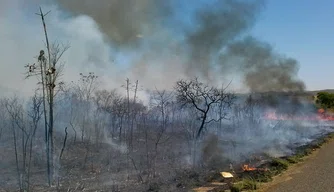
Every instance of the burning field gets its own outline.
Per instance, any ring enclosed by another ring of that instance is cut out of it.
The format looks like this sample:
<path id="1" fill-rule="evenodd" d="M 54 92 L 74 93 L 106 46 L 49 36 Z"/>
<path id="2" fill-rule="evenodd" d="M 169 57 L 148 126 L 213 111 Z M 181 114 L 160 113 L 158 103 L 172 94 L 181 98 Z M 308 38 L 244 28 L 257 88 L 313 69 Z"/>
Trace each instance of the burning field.
<path id="1" fill-rule="evenodd" d="M 0 77 L 0 87 L 9 87 L 22 92 L 15 95 L 8 93 L 0 99 L 0 174 L 0 190 L 11 191 L 113 191 L 187 191 L 195 186 L 199 186 L 222 179 L 231 179 L 230 173 L 241 178 L 251 177 L 258 181 L 269 181 L 272 175 L 287 169 L 288 164 L 297 162 L 312 149 L 318 146 L 319 140 L 334 131 L 334 115 L 330 112 L 334 107 L 334 95 L 307 92 L 305 83 L 298 77 L 299 64 L 297 60 L 280 53 L 269 43 L 249 33 L 265 6 L 265 0 L 243 0 L 195 1 L 191 4 L 186 0 L 101 0 L 97 1 L 81 0 L 66 0 L 32 1 L 14 0 L 3 3 L 0 20 L 4 27 L 4 33 L 0 33 L 1 46 L 3 53 L 0 63 L 15 63 L 13 70 L 6 69 Z M 37 20 L 35 12 L 40 5 L 53 9 L 52 13 L 43 14 L 44 8 L 38 9 L 41 21 Z M 71 48 L 53 41 L 53 37 L 71 42 Z M 33 63 L 25 65 L 25 85 L 17 81 L 22 78 L 23 63 Z M 231 186 L 225 182 L 220 182 L 222 188 Z M 20 45 L 20 57 L 18 57 L 16 45 Z M 44 37 L 48 45 L 44 50 Z M 254 181 L 248 181 L 249 186 L 253 186 Z M 70 64 L 65 66 L 64 61 Z"/>
<path id="2" fill-rule="evenodd" d="M 269 182 L 272 176 L 286 170 L 289 164 L 298 162 L 323 142 L 322 138 L 334 132 L 334 123 L 331 118 L 330 112 L 319 109 L 313 100 L 301 99 L 293 105 L 290 97 L 276 96 L 276 105 L 270 104 L 260 94 L 234 95 L 227 92 L 220 102 L 212 103 L 209 114 L 195 107 L 191 100 L 184 97 L 199 91 L 196 86 L 191 87 L 185 95 L 182 89 L 176 89 L 176 93 L 153 91 L 151 104 L 146 107 L 143 103 L 131 101 L 133 112 L 129 115 L 135 115 L 132 133 L 125 111 L 128 102 L 115 92 L 97 91 L 95 101 L 98 106 L 91 106 L 90 110 L 85 112 L 85 107 L 74 94 L 61 94 L 57 109 L 58 114 L 57 129 L 55 140 L 54 182 L 52 190 L 66 190 L 73 191 L 88 190 L 131 191 L 135 189 L 141 191 L 165 191 L 170 188 L 175 191 L 186 191 L 195 186 L 203 186 L 211 182 L 218 182 L 221 189 L 232 186 L 218 173 L 222 171 L 230 173 L 239 181 L 251 178 L 256 182 Z M 36 191 L 50 191 L 43 180 L 47 174 L 45 167 L 46 158 L 44 148 L 43 131 L 37 132 L 31 145 L 25 145 L 29 150 L 23 149 L 19 140 L 30 141 L 24 135 L 33 129 L 27 124 L 23 124 L 30 116 L 25 119 L 14 118 L 23 108 L 19 100 L 8 98 L 2 100 L 3 117 L 3 126 L 9 129 L 2 129 L 2 134 L 1 157 L 3 159 L 1 169 L 3 173 L 1 187 L 12 190 L 17 185 L 15 172 L 19 171 L 22 176 L 29 175 L 30 188 Z M 224 116 L 217 121 L 213 120 L 219 113 L 224 101 Z M 204 120 L 205 126 L 198 137 L 204 113 L 208 118 Z M 64 134 L 59 127 L 65 126 L 70 123 Z M 29 167 L 29 172 L 24 172 L 21 166 Z M 21 151 L 31 155 L 31 159 L 24 156 Z M 177 86 L 183 86 L 183 81 L 178 81 Z M 193 80 L 184 82 L 193 83 L 199 81 Z M 17 161 L 19 169 L 14 169 Z M 213 94 L 207 101 L 214 99 Z M 197 106 L 205 107 L 204 103 Z M 195 84 L 201 87 L 205 84 Z M 211 94 L 209 90 L 206 94 Z"/>

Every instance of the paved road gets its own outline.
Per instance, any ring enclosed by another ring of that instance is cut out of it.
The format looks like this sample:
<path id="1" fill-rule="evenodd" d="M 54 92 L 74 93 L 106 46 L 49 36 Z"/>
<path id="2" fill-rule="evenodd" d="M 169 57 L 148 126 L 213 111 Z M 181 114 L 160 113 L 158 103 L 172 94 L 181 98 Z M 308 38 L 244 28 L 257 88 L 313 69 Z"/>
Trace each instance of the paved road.
<path id="1" fill-rule="evenodd" d="M 298 167 L 292 168 L 289 173 L 280 179 L 285 181 L 273 186 L 265 191 L 270 192 L 334 192 L 334 141 L 332 141 L 325 145 L 308 159 L 304 162 Z"/>

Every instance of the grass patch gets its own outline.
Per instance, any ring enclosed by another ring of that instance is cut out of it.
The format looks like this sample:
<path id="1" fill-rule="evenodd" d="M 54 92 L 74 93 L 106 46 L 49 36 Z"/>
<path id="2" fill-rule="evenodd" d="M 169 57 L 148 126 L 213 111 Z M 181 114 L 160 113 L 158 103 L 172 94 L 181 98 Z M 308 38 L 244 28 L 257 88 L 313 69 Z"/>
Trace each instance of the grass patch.
<path id="1" fill-rule="evenodd" d="M 248 179 L 246 178 L 251 178 L 257 182 L 261 182 L 263 183 L 272 181 L 272 177 L 274 174 L 269 170 L 265 171 L 253 171 L 240 173 L 240 175 L 239 175 L 241 179 L 245 178 Z"/>
<path id="2" fill-rule="evenodd" d="M 231 191 L 232 192 L 239 192 L 243 190 L 257 190 L 258 188 L 258 183 L 252 178 L 245 178 L 240 181 L 232 185 L 230 189 Z"/>
<path id="3" fill-rule="evenodd" d="M 277 175 L 288 169 L 288 168 L 290 164 L 288 161 L 288 160 L 278 158 L 274 158 L 270 164 L 272 176 Z"/>
<path id="4" fill-rule="evenodd" d="M 260 174 L 259 175 L 257 178 L 257 182 L 261 182 L 264 183 L 272 181 L 273 180 L 272 176 L 273 178 L 273 175 L 271 171 L 268 171 L 264 172 Z"/>
<path id="5" fill-rule="evenodd" d="M 295 164 L 304 160 L 301 158 L 304 156 L 298 155 L 294 155 L 289 157 L 286 159 L 290 164 Z"/>

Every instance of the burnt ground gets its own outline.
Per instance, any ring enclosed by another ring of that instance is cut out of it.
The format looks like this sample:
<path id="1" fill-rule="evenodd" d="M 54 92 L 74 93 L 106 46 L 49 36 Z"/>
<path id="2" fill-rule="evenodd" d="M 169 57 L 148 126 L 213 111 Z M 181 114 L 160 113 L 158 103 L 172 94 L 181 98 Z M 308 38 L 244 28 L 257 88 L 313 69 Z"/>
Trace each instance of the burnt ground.
<path id="1" fill-rule="evenodd" d="M 309 157 L 302 163 L 292 167 L 286 172 L 274 179 L 273 183 L 271 183 L 267 186 L 264 186 L 263 192 L 286 192 L 290 191 L 299 192 L 330 192 L 334 191 L 334 184 L 333 180 L 334 176 L 334 139 L 331 142 L 325 145 Z"/>
<path id="2" fill-rule="evenodd" d="M 105 143 L 83 142 L 79 139 L 74 143 L 73 138 L 69 138 L 60 163 L 61 165 L 55 173 L 59 181 L 59 186 L 56 182 L 50 189 L 47 184 L 46 164 L 44 146 L 42 139 L 38 139 L 34 142 L 31 169 L 31 190 L 35 192 L 56 191 L 104 191 L 108 192 L 131 191 L 145 192 L 148 191 L 174 191 L 185 192 L 194 186 L 202 186 L 208 179 L 211 172 L 205 173 L 196 171 L 187 166 L 187 160 L 184 160 L 185 155 L 182 143 L 184 143 L 184 138 L 173 137 L 173 139 L 164 143 L 164 148 L 159 149 L 160 153 L 157 157 L 157 161 L 154 167 L 157 173 L 155 177 L 149 176 L 153 168 L 152 160 L 154 156 L 148 146 L 155 146 L 151 143 L 147 144 L 139 139 L 134 143 L 135 149 L 128 158 L 125 152 L 111 144 Z M 18 191 L 16 168 L 14 150 L 11 137 L 3 137 L 0 147 L 0 192 L 5 191 Z M 58 154 L 62 145 L 62 138 L 57 138 L 55 146 Z M 126 163 L 127 159 L 130 163 Z M 172 149 L 174 151 L 167 151 Z"/>
<path id="3" fill-rule="evenodd" d="M 153 165 L 150 161 L 154 155 L 149 152 L 147 148 L 155 145 L 151 143 L 146 144 L 140 139 L 136 140 L 135 144 L 136 148 L 131 155 L 135 162 L 126 163 L 127 158 L 122 149 L 115 148 L 114 144 L 74 141 L 73 138 L 69 139 L 61 161 L 61 166 L 58 172 L 60 185 L 58 190 L 57 187 L 49 188 L 46 183 L 45 160 L 45 155 L 43 149 L 43 140 L 36 140 L 34 147 L 34 153 L 32 161 L 32 172 L 31 177 L 32 191 L 40 192 L 49 191 L 107 191 L 111 192 L 126 191 L 136 191 L 140 192 L 155 191 L 187 191 L 198 186 L 205 186 L 209 187 L 207 191 L 213 188 L 223 190 L 228 188 L 217 171 L 229 170 L 228 167 L 222 167 L 223 162 L 214 168 L 215 172 L 209 171 L 205 173 L 194 170 L 190 167 L 185 169 L 187 166 L 184 151 L 180 149 L 186 146 L 180 145 L 185 142 L 183 137 L 176 137 L 164 144 L 164 148 L 160 149 L 160 155 L 155 167 L 157 174 L 156 178 L 149 178 L 148 175 L 152 167 L 147 168 L 148 165 Z M 17 183 L 15 169 L 15 159 L 13 153 L 12 137 L 3 137 L 0 147 L 0 192 L 5 191 L 17 191 Z M 57 152 L 62 144 L 62 138 L 57 138 Z M 144 138 L 138 136 L 137 138 Z"/>

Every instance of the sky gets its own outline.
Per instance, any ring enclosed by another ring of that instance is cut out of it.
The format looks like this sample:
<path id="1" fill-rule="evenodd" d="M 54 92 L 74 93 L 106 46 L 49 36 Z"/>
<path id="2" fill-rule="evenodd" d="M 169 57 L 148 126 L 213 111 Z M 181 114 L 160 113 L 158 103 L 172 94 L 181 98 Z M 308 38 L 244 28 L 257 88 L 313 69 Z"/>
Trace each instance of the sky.
<path id="1" fill-rule="evenodd" d="M 266 9 L 264 10 L 252 31 L 254 35 L 271 43 L 280 52 L 295 58 L 299 61 L 300 67 L 299 76 L 306 84 L 308 90 L 317 90 L 321 89 L 334 88 L 334 1 L 330 0 L 323 0 L 319 1 L 311 0 L 269 0 Z"/>
<path id="2" fill-rule="evenodd" d="M 317 1 L 313 0 L 268 0 L 266 7 L 262 12 L 250 33 L 254 36 L 271 44 L 280 53 L 294 58 L 299 61 L 300 69 L 298 76 L 304 81 L 308 90 L 314 90 L 334 88 L 332 74 L 334 70 L 334 1 L 330 0 Z M 125 61 L 132 55 L 113 54 L 114 50 L 104 41 L 105 36 L 101 32 L 92 18 L 84 15 L 80 15 L 70 19 L 62 14 L 56 5 L 43 5 L 43 10 L 53 10 L 48 16 L 49 22 L 48 28 L 51 38 L 64 42 L 70 42 L 71 47 L 62 58 L 67 63 L 63 80 L 68 82 L 79 78 L 79 73 L 93 71 L 104 75 L 103 80 L 115 87 L 120 87 L 126 77 L 135 78 L 144 74 L 137 68 L 133 68 L 130 72 L 122 71 L 112 72 L 116 65 L 111 65 L 106 68 L 96 66 L 103 66 L 107 63 L 116 63 L 120 61 Z M 0 0 L 0 91 L 5 92 L 12 90 L 28 93 L 36 83 L 35 79 L 24 80 L 24 64 L 34 63 L 34 57 L 43 45 L 43 34 L 39 17 L 33 13 L 37 12 L 39 3 L 53 0 Z M 162 77 L 166 72 L 169 79 L 177 80 L 180 71 L 169 71 L 164 68 L 155 69 L 150 68 L 146 70 L 161 70 L 147 82 L 140 81 L 145 85 L 155 83 L 151 87 L 167 84 L 166 79 Z M 89 63 L 91 57 L 98 57 L 99 63 L 95 65 Z M 178 58 L 170 58 L 168 62 L 177 64 L 181 62 Z M 180 4 L 179 12 L 188 7 L 184 4 Z M 84 67 L 80 64 L 88 62 Z M 178 15 L 182 17 L 181 11 Z"/>

